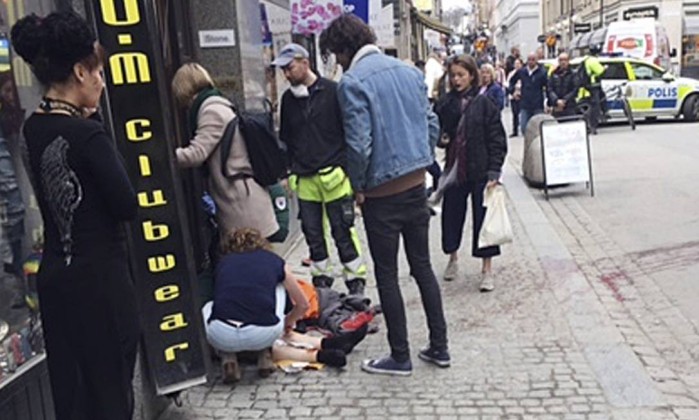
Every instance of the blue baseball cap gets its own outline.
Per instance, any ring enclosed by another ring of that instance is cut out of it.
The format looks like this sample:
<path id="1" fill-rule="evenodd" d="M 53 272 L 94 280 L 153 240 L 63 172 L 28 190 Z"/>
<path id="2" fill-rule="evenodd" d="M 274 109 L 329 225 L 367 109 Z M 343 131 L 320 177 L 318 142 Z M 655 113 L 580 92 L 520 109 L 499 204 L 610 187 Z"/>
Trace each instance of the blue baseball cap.
<path id="1" fill-rule="evenodd" d="M 290 43 L 283 47 L 279 53 L 276 58 L 271 64 L 273 66 L 280 67 L 284 67 L 290 64 L 293 60 L 298 59 L 309 59 L 309 52 L 305 48 L 300 45 L 294 43 Z"/>

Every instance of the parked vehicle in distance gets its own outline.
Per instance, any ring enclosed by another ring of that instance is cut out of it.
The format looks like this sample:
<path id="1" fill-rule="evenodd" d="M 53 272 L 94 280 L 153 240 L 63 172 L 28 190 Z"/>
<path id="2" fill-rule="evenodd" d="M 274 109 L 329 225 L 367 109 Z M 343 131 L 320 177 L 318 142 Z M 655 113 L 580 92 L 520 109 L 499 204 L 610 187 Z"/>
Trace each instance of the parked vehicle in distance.
<path id="1" fill-rule="evenodd" d="M 601 48 L 604 54 L 625 56 L 638 59 L 666 69 L 671 69 L 671 59 L 673 55 L 666 30 L 660 23 L 651 18 L 646 18 L 627 21 L 619 21 L 610 23 L 607 29 L 604 43 Z"/>

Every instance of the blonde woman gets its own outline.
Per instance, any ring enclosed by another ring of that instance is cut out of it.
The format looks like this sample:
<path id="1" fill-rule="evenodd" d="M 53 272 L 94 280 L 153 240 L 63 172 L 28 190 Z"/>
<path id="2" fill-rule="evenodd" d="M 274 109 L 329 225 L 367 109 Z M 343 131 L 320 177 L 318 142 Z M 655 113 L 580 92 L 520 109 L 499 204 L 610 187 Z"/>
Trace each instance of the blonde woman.
<path id="1" fill-rule="evenodd" d="M 260 376 L 268 376 L 273 369 L 271 347 L 274 359 L 325 363 L 339 368 L 346 364 L 346 356 L 366 335 L 367 327 L 346 334 L 324 339 L 307 336 L 293 332 L 296 322 L 302 319 L 309 306 L 307 299 L 290 269 L 286 266 L 285 261 L 270 250 L 270 244 L 257 230 L 245 228 L 229 232 L 221 242 L 221 250 L 224 255 L 216 268 L 215 276 L 214 299 L 202 308 L 207 342 L 222 354 L 222 365 L 224 382 L 233 382 L 239 380 L 241 376 L 236 353 L 244 351 L 259 351 L 258 365 Z M 288 296 L 293 304 L 291 311 L 284 315 Z M 303 344 L 303 350 L 287 343 Z"/>
<path id="2" fill-rule="evenodd" d="M 500 111 L 504 108 L 505 102 L 505 93 L 501 84 L 496 81 L 497 74 L 494 67 L 490 64 L 483 64 L 480 68 L 481 85 L 479 93 L 489 98 L 497 106 Z"/>
<path id="3" fill-rule="evenodd" d="M 182 168 L 198 167 L 206 164 L 208 168 L 208 190 L 216 205 L 216 218 L 221 232 L 247 227 L 256 229 L 265 237 L 274 241 L 274 235 L 280 230 L 274 212 L 271 199 L 267 190 L 255 182 L 245 143 L 238 129 L 233 139 L 229 155 L 225 161 L 227 176 L 223 175 L 220 142 L 227 124 L 235 118 L 231 102 L 218 90 L 206 69 L 194 62 L 182 66 L 175 74 L 172 84 L 173 95 L 179 106 L 188 109 L 189 125 L 192 130 L 192 138 L 187 146 L 176 149 L 177 164 Z"/>

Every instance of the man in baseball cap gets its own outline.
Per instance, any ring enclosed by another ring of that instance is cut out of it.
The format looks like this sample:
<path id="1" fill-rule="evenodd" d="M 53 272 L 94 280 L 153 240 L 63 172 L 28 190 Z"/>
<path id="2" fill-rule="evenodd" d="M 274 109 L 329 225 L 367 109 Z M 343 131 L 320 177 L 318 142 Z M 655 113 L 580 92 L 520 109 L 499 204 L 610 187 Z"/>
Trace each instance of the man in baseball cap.
<path id="1" fill-rule="evenodd" d="M 309 58 L 309 54 L 307 50 L 300 45 L 293 43 L 288 44 L 282 48 L 277 57 L 272 63 L 273 66 L 283 68 L 287 66 L 294 60 L 300 60 Z"/>
<path id="2" fill-rule="evenodd" d="M 330 264 L 323 219 L 326 214 L 343 268 L 345 284 L 350 294 L 362 295 L 364 291 L 366 270 L 354 224 L 354 194 L 345 171 L 346 165 L 346 149 L 343 125 L 337 94 L 337 83 L 318 76 L 311 70 L 308 50 L 297 44 L 289 44 L 282 48 L 272 65 L 280 68 L 292 87 L 284 93 L 281 102 L 281 116 L 280 139 L 286 144 L 291 165 L 290 185 L 297 191 L 303 232 L 311 252 L 313 284 L 317 287 L 331 287 L 334 280 L 332 268 Z"/>

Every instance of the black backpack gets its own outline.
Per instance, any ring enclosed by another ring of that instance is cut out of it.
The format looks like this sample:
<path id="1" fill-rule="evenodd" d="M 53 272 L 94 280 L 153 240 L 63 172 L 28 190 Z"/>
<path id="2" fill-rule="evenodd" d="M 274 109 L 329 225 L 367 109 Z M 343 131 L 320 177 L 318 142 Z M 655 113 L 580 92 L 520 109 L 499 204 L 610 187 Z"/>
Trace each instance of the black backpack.
<path id="1" fill-rule="evenodd" d="M 591 80 L 586 68 L 586 64 L 587 58 L 585 58 L 578 66 L 575 72 L 574 77 L 575 85 L 579 88 L 588 88 L 591 84 Z"/>
<path id="2" fill-rule="evenodd" d="M 252 167 L 254 180 L 263 187 L 273 185 L 286 175 L 287 167 L 285 153 L 276 135 L 273 124 L 273 117 L 270 103 L 266 101 L 264 111 L 241 111 L 230 105 L 236 116 L 226 127 L 221 139 L 221 166 L 222 174 L 226 177 L 232 177 L 227 172 L 226 163 L 229 156 L 236 128 L 239 127 L 246 146 Z"/>

